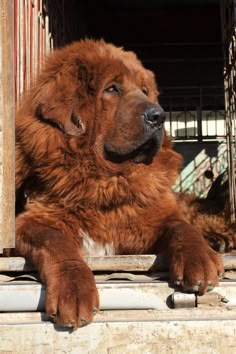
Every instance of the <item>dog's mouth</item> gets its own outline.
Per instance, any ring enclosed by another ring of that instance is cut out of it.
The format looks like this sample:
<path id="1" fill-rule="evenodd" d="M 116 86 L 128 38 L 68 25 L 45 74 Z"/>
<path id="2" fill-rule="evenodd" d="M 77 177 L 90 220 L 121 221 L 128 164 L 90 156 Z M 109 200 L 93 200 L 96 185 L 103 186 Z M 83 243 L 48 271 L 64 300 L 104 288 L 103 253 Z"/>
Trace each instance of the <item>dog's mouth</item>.
<path id="1" fill-rule="evenodd" d="M 105 145 L 104 150 L 105 154 L 105 158 L 110 161 L 116 163 L 121 163 L 127 161 L 131 161 L 135 163 L 140 164 L 138 163 L 150 164 L 160 148 L 161 144 L 161 140 L 160 136 L 154 135 L 149 139 L 147 140 L 136 148 L 130 152 L 126 153 L 123 153 L 125 152 L 118 150 L 120 149 L 115 150 L 108 145 Z"/>

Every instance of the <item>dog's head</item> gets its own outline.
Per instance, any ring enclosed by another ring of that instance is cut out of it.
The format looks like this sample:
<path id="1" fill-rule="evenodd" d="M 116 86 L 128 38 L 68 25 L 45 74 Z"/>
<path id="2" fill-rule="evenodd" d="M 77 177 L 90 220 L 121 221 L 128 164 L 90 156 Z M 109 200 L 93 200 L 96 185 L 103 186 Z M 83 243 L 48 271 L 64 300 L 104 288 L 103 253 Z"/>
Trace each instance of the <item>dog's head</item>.
<path id="1" fill-rule="evenodd" d="M 125 53 L 120 64 L 110 64 L 110 78 L 107 74 L 107 80 L 104 80 L 101 95 L 102 106 L 104 109 L 103 116 L 105 119 L 105 124 L 99 129 L 100 137 L 100 146 L 103 145 L 103 149 L 104 157 L 113 162 L 120 163 L 126 161 L 131 161 L 137 163 L 150 163 L 159 150 L 161 146 L 163 138 L 163 126 L 165 118 L 165 113 L 158 103 L 157 98 L 158 94 L 153 73 L 145 69 L 132 53 Z"/>
<path id="2" fill-rule="evenodd" d="M 33 108 L 35 118 L 41 122 L 46 123 L 58 133 L 63 134 L 66 140 L 73 139 L 79 144 L 85 146 L 107 162 L 114 164 L 128 162 L 150 164 L 160 148 L 163 140 L 163 125 L 165 118 L 164 112 L 158 102 L 158 93 L 153 72 L 145 69 L 134 53 L 125 51 L 110 44 L 106 44 L 103 40 L 99 41 L 85 40 L 55 51 L 49 58 L 46 66 L 33 93 Z"/>

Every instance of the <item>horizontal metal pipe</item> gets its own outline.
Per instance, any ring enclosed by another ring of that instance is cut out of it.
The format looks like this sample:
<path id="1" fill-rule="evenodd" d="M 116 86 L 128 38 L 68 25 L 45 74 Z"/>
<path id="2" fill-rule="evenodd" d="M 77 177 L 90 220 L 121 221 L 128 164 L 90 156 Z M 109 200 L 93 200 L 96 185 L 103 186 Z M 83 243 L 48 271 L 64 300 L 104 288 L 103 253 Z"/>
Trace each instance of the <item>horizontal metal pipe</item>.
<path id="1" fill-rule="evenodd" d="M 168 304 L 167 300 L 173 291 L 166 283 L 154 283 L 149 284 L 143 283 L 108 283 L 101 283 L 97 285 L 100 297 L 100 306 L 102 310 L 139 309 L 168 309 L 171 304 Z M 30 282 L 22 284 L 15 282 L 10 283 L 5 283 L 0 285 L 0 312 L 44 311 L 45 307 L 45 289 L 41 284 L 34 282 Z"/>
<path id="2" fill-rule="evenodd" d="M 236 286 L 235 282 L 221 282 L 220 286 L 215 288 L 204 296 L 198 296 L 194 294 L 178 292 L 169 287 L 168 283 L 164 282 L 137 283 L 135 282 L 103 282 L 97 283 L 100 299 L 101 310 L 139 310 L 143 309 L 166 310 L 173 308 L 203 307 L 220 308 L 223 306 L 229 308 L 236 307 Z M 2 283 L 0 286 L 0 312 L 44 311 L 45 295 L 45 289 L 40 283 L 34 282 L 26 282 L 12 281 L 14 282 Z"/>

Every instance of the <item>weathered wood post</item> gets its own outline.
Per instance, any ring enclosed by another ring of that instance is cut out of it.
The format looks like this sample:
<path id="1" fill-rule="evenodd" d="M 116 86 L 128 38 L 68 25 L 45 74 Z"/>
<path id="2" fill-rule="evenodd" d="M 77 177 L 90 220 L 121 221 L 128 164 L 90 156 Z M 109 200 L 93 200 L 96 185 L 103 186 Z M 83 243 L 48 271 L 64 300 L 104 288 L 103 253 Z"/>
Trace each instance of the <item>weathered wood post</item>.
<path id="1" fill-rule="evenodd" d="M 0 13 L 1 17 L 0 22 L 0 219 L 1 223 L 0 236 L 0 254 L 4 248 L 10 248 L 14 247 L 15 241 L 15 221 L 14 210 L 15 192 L 14 188 L 15 182 L 15 158 L 14 135 L 14 122 L 15 108 L 14 85 L 14 0 L 0 0 Z"/>

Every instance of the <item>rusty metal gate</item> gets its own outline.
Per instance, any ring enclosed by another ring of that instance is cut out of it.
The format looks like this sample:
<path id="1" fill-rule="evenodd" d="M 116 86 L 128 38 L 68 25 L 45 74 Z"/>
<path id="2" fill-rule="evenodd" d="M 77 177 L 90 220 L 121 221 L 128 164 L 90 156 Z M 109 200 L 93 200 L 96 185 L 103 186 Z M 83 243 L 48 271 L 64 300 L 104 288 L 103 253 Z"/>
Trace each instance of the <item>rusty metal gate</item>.
<path id="1" fill-rule="evenodd" d="M 224 76 L 225 98 L 226 129 L 227 152 L 228 160 L 229 189 L 230 194 L 231 216 L 231 221 L 236 222 L 236 180 L 235 182 L 236 174 L 236 134 L 236 97 L 235 93 L 236 75 L 236 7 L 236 0 L 226 0 L 221 3 L 222 27 L 224 58 Z"/>

